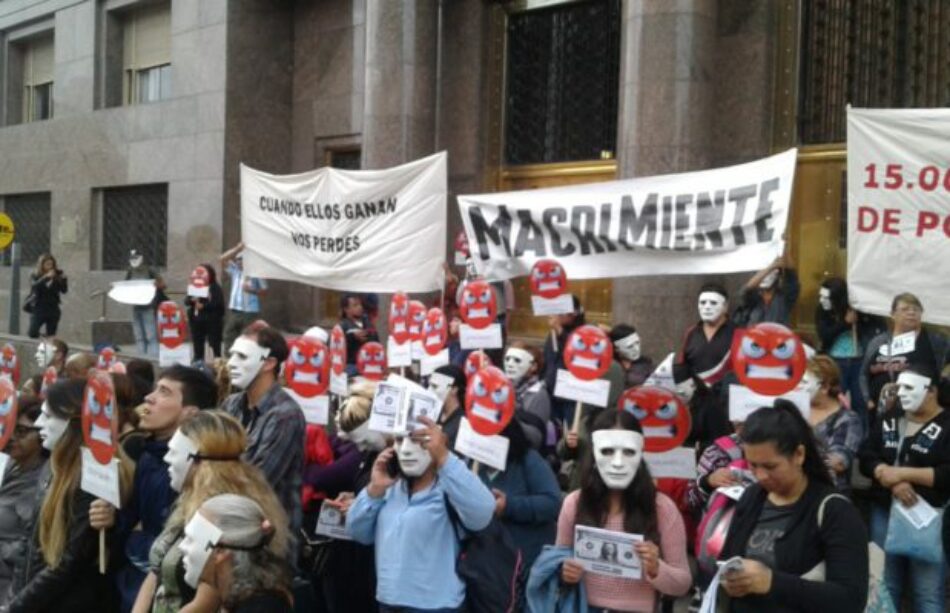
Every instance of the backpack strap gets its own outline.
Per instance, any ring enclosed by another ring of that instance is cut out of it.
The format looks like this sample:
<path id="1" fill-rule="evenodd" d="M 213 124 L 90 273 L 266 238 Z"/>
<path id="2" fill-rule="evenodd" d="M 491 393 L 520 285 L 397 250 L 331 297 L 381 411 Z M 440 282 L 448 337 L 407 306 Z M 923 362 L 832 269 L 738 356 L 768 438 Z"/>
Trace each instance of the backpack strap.
<path id="1" fill-rule="evenodd" d="M 457 511 L 449 500 L 447 493 L 443 493 L 443 497 L 447 513 L 456 535 L 460 542 L 464 542 L 466 540 L 469 533 L 462 523 Z"/>
<path id="2" fill-rule="evenodd" d="M 839 493 L 832 493 L 825 497 L 821 502 L 818 509 L 817 518 L 817 524 L 819 529 L 823 528 L 822 527 L 825 507 L 828 501 L 834 498 L 839 498 L 844 500 L 850 503 L 850 500 L 845 496 Z"/>
<path id="3" fill-rule="evenodd" d="M 714 444 L 716 445 L 726 452 L 730 459 L 731 462 L 742 458 L 742 451 L 730 434 L 715 439 Z"/>

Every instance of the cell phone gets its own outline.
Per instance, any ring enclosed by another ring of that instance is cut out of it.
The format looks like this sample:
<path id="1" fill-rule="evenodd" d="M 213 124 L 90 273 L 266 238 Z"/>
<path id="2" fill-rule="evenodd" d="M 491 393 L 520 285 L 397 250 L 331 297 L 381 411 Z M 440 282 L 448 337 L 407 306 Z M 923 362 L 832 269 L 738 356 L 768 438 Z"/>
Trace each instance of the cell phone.
<path id="1" fill-rule="evenodd" d="M 387 462 L 387 472 L 391 478 L 397 478 L 402 476 L 402 472 L 396 454 L 393 454 Z"/>

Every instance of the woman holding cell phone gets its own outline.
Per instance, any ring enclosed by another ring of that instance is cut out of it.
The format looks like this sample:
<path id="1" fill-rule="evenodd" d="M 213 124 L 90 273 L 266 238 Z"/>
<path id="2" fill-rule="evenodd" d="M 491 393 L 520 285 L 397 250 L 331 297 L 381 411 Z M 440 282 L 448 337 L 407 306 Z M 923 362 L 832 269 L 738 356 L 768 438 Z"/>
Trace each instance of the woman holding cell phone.
<path id="1" fill-rule="evenodd" d="M 720 558 L 727 562 L 720 573 L 723 588 L 730 598 L 729 610 L 735 613 L 753 612 L 830 611 L 845 613 L 864 611 L 868 589 L 868 565 L 867 534 L 859 513 L 847 498 L 837 492 L 812 430 L 793 403 L 778 399 L 774 407 L 760 408 L 745 420 L 743 435 L 744 455 L 758 482 L 746 489 L 739 501 Z"/>
<path id="2" fill-rule="evenodd" d="M 624 411 L 604 411 L 593 421 L 591 437 L 592 450 L 584 459 L 584 465 L 581 469 L 581 488 L 565 497 L 558 522 L 557 545 L 574 546 L 575 526 L 585 526 L 642 535 L 644 539 L 633 548 L 640 560 L 641 579 L 624 578 L 586 572 L 580 562 L 574 559 L 565 560 L 560 575 L 564 583 L 575 584 L 584 581 L 589 609 L 593 613 L 604 611 L 653 611 L 660 595 L 681 596 L 691 587 L 691 576 L 687 561 L 685 528 L 681 516 L 671 499 L 656 490 L 646 465 L 642 461 L 644 439 L 640 425 L 634 416 Z"/>

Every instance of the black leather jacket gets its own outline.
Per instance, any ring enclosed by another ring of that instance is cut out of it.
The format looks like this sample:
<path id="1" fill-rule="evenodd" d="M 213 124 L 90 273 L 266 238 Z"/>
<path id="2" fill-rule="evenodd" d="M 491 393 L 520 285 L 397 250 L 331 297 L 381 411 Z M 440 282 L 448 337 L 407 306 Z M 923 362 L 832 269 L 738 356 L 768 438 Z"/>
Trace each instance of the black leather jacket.
<path id="1" fill-rule="evenodd" d="M 54 569 L 47 566 L 43 559 L 38 540 L 39 513 L 51 479 L 47 470 L 43 473 L 34 517 L 33 532 L 23 564 L 17 567 L 12 588 L 14 596 L 7 609 L 8 613 L 76 613 L 94 611 L 108 612 L 114 610 L 114 599 L 107 575 L 101 575 L 98 571 L 98 533 L 90 527 L 88 515 L 90 503 L 96 498 L 77 487 L 72 497 L 67 542 L 59 565 Z"/>

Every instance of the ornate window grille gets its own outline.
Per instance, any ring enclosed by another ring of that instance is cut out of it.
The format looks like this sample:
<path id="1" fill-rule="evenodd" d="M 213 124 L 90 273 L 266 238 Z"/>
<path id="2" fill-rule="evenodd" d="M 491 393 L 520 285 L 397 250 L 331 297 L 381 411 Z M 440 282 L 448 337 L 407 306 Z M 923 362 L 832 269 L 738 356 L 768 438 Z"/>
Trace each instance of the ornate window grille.
<path id="1" fill-rule="evenodd" d="M 167 264 L 168 184 L 156 184 L 106 189 L 102 190 L 102 268 L 106 270 L 121 270 L 127 268 L 129 251 L 134 249 L 143 254 L 146 265 L 162 268 Z"/>
<path id="2" fill-rule="evenodd" d="M 12 195 L 3 197 L 4 212 L 13 219 L 15 230 L 15 239 L 20 246 L 22 266 L 27 270 L 34 266 L 40 255 L 50 251 L 51 215 L 51 198 L 49 192 L 16 195 Z M 11 250 L 3 251 L 2 260 L 3 265 L 11 265 Z"/>

